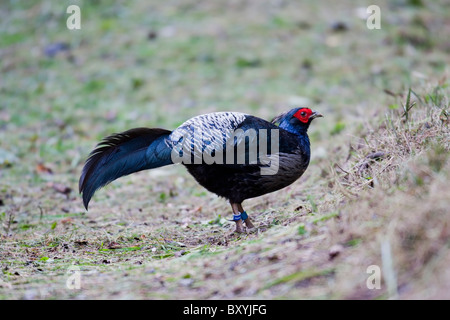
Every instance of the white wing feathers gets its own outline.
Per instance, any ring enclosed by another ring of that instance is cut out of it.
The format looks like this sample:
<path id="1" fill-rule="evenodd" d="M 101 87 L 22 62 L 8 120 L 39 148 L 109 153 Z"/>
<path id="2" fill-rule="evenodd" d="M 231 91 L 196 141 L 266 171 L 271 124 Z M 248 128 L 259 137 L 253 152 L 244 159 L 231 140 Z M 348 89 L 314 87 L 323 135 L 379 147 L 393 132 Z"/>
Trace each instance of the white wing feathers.
<path id="1" fill-rule="evenodd" d="M 182 161 L 187 161 L 186 156 L 194 155 L 194 163 L 197 163 L 196 160 L 201 161 L 202 154 L 211 154 L 215 152 L 223 152 L 226 144 L 230 138 L 234 136 L 234 132 L 247 116 L 246 114 L 237 112 L 217 112 L 197 116 L 188 120 L 181 125 L 170 134 L 167 140 L 167 145 L 173 149 L 172 155 L 183 157 Z"/>

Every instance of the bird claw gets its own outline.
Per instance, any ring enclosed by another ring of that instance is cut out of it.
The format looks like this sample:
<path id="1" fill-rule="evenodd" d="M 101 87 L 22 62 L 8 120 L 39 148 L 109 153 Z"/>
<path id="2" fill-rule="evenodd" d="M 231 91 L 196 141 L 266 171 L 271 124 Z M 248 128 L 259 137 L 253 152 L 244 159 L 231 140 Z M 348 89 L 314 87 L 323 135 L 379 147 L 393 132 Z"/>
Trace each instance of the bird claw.
<path id="1" fill-rule="evenodd" d="M 252 225 L 250 228 L 247 224 L 245 227 L 241 224 L 239 226 L 237 223 L 235 233 L 253 233 L 258 232 L 258 228 Z"/>
<path id="2" fill-rule="evenodd" d="M 236 228 L 235 233 L 239 234 L 243 234 L 256 233 L 258 232 L 258 228 L 254 227 L 253 228 L 249 228 L 241 229 Z"/>
<path id="3" fill-rule="evenodd" d="M 246 219 L 245 220 L 241 219 L 236 219 L 237 217 L 235 216 L 233 220 L 236 224 L 236 228 L 235 232 L 238 233 L 249 233 L 257 231 L 257 229 L 253 224 L 248 216 L 245 214 Z M 245 226 L 244 228 L 244 224 L 245 222 Z"/>
<path id="4" fill-rule="evenodd" d="M 246 218 L 248 219 L 244 220 L 245 226 L 246 224 L 247 230 L 249 230 L 254 229 L 255 227 L 252 223 L 250 219 L 251 218 Z"/>
<path id="5" fill-rule="evenodd" d="M 237 220 L 235 221 L 236 225 L 236 229 L 235 232 L 238 233 L 245 233 L 244 228 L 242 221 L 243 220 Z"/>

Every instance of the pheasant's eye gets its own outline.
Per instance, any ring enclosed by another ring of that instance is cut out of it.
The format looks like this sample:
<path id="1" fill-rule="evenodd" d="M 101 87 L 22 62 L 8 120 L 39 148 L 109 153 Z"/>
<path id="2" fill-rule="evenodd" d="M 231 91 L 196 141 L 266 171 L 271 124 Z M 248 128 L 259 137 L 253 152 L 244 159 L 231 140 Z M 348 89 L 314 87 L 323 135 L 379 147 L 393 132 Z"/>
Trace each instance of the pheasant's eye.
<path id="1" fill-rule="evenodd" d="M 301 108 L 303 109 L 298 110 L 293 116 L 299 120 L 300 122 L 307 123 L 309 122 L 312 112 L 310 109 L 306 108 Z"/>

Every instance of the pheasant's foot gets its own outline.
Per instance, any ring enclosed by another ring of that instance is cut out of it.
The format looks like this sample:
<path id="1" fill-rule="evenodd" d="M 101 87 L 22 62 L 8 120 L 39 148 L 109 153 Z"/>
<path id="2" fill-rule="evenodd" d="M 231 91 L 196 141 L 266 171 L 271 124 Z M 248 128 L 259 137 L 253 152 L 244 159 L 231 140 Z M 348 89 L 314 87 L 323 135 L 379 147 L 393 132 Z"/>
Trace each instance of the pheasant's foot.
<path id="1" fill-rule="evenodd" d="M 235 232 L 238 233 L 244 233 L 245 231 L 244 232 L 244 227 L 242 221 L 243 220 L 237 220 L 235 221 L 236 225 L 236 229 Z"/>
<path id="2" fill-rule="evenodd" d="M 248 216 L 245 210 L 241 214 L 241 218 L 244 222 L 246 226 L 247 230 L 247 231 L 251 231 L 256 228 L 255 227 Z"/>
<path id="3" fill-rule="evenodd" d="M 255 229 L 255 227 L 251 221 L 250 218 L 246 218 L 248 219 L 244 220 L 244 222 L 248 231 L 251 231 Z"/>

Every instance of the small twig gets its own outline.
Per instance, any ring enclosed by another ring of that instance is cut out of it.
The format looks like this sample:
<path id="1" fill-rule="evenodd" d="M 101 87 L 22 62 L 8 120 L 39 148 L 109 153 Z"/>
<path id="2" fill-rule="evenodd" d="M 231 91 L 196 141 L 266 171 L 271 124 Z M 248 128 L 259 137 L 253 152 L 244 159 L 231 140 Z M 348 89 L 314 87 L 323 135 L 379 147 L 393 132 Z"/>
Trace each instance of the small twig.
<path id="1" fill-rule="evenodd" d="M 357 195 L 354 194 L 343 186 L 339 178 L 335 169 L 334 167 L 330 165 L 330 169 L 337 186 L 341 193 L 350 198 L 354 198 L 353 199 L 357 198 Z"/>
<path id="2" fill-rule="evenodd" d="M 339 164 L 335 163 L 335 167 L 336 166 L 342 171 L 347 174 L 351 174 L 339 166 Z"/>
<path id="3" fill-rule="evenodd" d="M 44 211 L 43 210 L 41 206 L 39 205 L 38 204 L 38 208 L 40 212 L 39 220 L 41 221 L 42 220 Z"/>
<path id="4" fill-rule="evenodd" d="M 5 229 L 5 233 L 6 235 L 10 233 L 9 232 L 11 228 L 12 223 L 14 222 L 14 216 L 15 218 L 14 211 L 14 210 L 10 208 L 8 211 L 8 220 L 6 222 Z"/>
<path id="5" fill-rule="evenodd" d="M 366 158 L 376 160 L 378 160 L 383 158 L 388 155 L 386 153 L 382 151 L 377 151 L 379 152 L 374 152 L 367 155 Z"/>
<path id="6" fill-rule="evenodd" d="M 390 167 L 393 160 L 393 159 L 392 157 L 382 170 L 380 170 L 378 174 L 380 174 L 384 172 L 388 167 Z M 397 166 L 398 166 L 398 164 L 394 165 Z"/>

